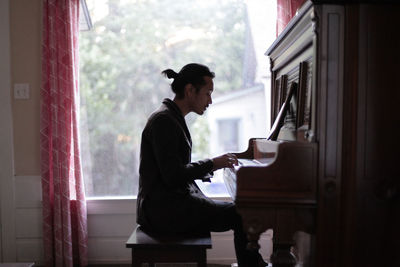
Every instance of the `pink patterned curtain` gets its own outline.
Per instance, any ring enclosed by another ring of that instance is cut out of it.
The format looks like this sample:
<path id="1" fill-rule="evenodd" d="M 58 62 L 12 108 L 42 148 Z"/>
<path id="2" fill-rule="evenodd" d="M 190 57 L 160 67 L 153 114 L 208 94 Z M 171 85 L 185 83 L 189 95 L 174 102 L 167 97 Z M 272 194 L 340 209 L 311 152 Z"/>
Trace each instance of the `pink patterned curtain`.
<path id="1" fill-rule="evenodd" d="M 296 13 L 296 12 L 302 5 L 306 0 L 277 0 L 277 17 L 276 32 L 276 36 L 278 36 L 284 29 L 291 19 Z"/>
<path id="2" fill-rule="evenodd" d="M 87 244 L 88 240 L 87 227 L 87 215 L 83 181 L 81 171 L 78 131 L 79 98 L 78 91 L 78 66 L 79 0 L 43 0 L 42 86 L 41 91 L 41 162 L 43 201 L 43 233 L 45 260 L 46 266 L 87 266 Z"/>

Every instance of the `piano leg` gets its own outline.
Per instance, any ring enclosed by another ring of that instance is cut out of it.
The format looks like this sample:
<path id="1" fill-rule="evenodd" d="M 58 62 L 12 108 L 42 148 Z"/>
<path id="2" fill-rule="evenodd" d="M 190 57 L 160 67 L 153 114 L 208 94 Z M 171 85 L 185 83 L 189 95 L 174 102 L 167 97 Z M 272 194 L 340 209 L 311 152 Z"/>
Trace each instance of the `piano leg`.
<path id="1" fill-rule="evenodd" d="M 297 260 L 297 264 L 300 266 L 309 267 L 313 267 L 313 263 L 312 258 L 313 260 L 314 246 L 315 237 L 313 234 L 304 232 L 305 231 L 297 231 L 294 235 L 294 241 L 295 245 L 291 248 L 291 251 L 295 256 Z"/>
<path id="2" fill-rule="evenodd" d="M 273 267 L 294 267 L 296 264 L 297 260 L 293 253 L 291 252 L 291 248 L 294 244 L 286 244 L 282 243 L 278 244 L 274 241 L 273 250 L 273 254 L 272 254 L 270 259 Z"/>

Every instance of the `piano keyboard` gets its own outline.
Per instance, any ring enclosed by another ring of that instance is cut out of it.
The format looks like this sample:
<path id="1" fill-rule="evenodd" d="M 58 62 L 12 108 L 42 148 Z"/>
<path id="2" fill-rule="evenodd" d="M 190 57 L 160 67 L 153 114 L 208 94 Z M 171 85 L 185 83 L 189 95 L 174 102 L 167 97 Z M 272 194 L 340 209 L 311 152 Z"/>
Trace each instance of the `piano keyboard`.
<path id="1" fill-rule="evenodd" d="M 238 165 L 234 166 L 234 168 L 225 168 L 223 171 L 223 179 L 227 189 L 232 199 L 235 199 L 236 195 L 236 183 L 237 179 L 236 174 L 237 171 L 240 167 L 249 166 L 253 167 L 258 166 L 265 166 L 273 162 L 275 158 L 266 158 L 262 159 L 262 161 L 255 159 L 251 159 L 239 158 L 238 161 Z"/>

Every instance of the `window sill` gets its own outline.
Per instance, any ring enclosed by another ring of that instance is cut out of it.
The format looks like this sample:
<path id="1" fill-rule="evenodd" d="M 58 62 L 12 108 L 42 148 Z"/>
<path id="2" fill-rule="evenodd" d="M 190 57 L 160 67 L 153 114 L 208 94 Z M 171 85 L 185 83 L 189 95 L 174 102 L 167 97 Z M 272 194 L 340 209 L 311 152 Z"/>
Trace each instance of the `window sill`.
<path id="1" fill-rule="evenodd" d="M 87 211 L 88 215 L 103 214 L 136 214 L 136 196 L 118 196 L 112 197 L 109 196 L 105 197 L 93 197 L 87 198 Z M 217 196 L 211 196 L 209 197 L 215 200 L 228 201 L 232 201 L 231 197 L 227 195 L 221 195 Z"/>

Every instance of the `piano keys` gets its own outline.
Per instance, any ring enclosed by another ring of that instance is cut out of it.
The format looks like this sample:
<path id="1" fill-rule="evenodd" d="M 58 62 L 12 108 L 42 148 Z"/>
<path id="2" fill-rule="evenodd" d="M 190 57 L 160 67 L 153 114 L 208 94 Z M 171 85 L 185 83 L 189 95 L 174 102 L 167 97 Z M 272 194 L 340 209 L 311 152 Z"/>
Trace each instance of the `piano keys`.
<path id="1" fill-rule="evenodd" d="M 224 182 L 231 197 L 234 201 L 236 198 L 237 170 L 241 167 L 265 167 L 269 165 L 270 163 L 274 161 L 274 157 L 273 156 L 271 157 L 267 157 L 260 159 L 256 159 L 238 158 L 238 165 L 233 168 L 226 168 L 225 167 L 223 176 Z"/>
<path id="2" fill-rule="evenodd" d="M 228 168 L 224 169 L 224 182 L 228 186 L 231 197 L 236 201 L 250 198 L 271 202 L 295 200 L 304 203 L 316 204 L 316 166 L 317 162 L 316 143 L 270 141 L 266 139 L 259 138 L 257 139 L 251 139 L 248 150 L 242 153 L 235 153 L 238 158 L 239 164 L 233 168 Z"/>

